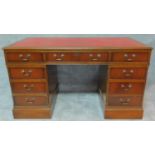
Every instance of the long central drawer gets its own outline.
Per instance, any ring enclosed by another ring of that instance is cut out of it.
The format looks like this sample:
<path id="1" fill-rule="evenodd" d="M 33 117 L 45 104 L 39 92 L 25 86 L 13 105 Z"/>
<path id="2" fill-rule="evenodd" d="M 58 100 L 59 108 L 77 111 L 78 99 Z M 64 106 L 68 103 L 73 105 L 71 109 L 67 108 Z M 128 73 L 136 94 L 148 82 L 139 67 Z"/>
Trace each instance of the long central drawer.
<path id="1" fill-rule="evenodd" d="M 49 62 L 53 61 L 51 62 L 60 62 L 75 61 L 90 62 L 107 62 L 109 57 L 108 58 L 109 54 L 106 52 L 101 53 L 103 52 L 74 52 L 76 53 L 66 52 L 67 53 L 63 52 L 53 52 L 51 53 L 47 53 L 46 56 L 47 61 Z"/>

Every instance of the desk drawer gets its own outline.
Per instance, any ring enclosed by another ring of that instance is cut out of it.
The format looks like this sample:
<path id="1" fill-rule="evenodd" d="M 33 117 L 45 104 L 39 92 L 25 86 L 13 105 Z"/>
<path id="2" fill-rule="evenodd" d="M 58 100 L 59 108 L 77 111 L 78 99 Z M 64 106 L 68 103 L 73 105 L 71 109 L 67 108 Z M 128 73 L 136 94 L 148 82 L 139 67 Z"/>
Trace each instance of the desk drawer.
<path id="1" fill-rule="evenodd" d="M 118 52 L 114 53 L 113 51 L 112 56 L 112 61 L 119 62 L 148 62 L 149 60 L 149 56 L 151 55 L 147 52 Z"/>
<path id="2" fill-rule="evenodd" d="M 48 53 L 46 54 L 47 58 L 46 57 L 47 61 L 61 62 L 68 61 L 74 61 L 78 60 L 78 54 L 74 53 L 62 53 L 64 52 L 60 53 L 56 52 L 58 53 Z"/>
<path id="3" fill-rule="evenodd" d="M 102 62 L 102 61 L 105 62 L 103 61 L 107 62 L 108 60 L 108 53 L 81 53 L 80 56 L 80 61 L 84 61 L 95 62 L 99 62 L 97 61 Z"/>
<path id="4" fill-rule="evenodd" d="M 46 87 L 46 83 L 32 82 L 12 82 L 12 87 L 13 93 L 45 93 L 47 91 Z"/>
<path id="5" fill-rule="evenodd" d="M 108 61 L 108 53 L 80 53 L 76 52 L 78 53 L 48 53 L 47 56 L 47 61 L 55 61 L 59 62 L 64 61 L 82 61 L 95 62 L 95 61 L 97 62 Z"/>
<path id="6" fill-rule="evenodd" d="M 125 68 L 111 68 L 110 71 L 110 78 L 113 79 L 145 79 L 147 72 L 147 68 L 127 68 L 123 67 Z"/>
<path id="7" fill-rule="evenodd" d="M 8 62 L 25 62 L 23 63 L 30 62 L 42 62 L 43 61 L 43 57 L 41 53 L 24 53 L 20 52 L 18 53 L 15 52 L 11 53 L 6 53 L 6 58 Z"/>
<path id="8" fill-rule="evenodd" d="M 41 79 L 45 78 L 45 72 L 44 68 L 9 68 L 10 78 L 13 79 Z"/>
<path id="9" fill-rule="evenodd" d="M 110 82 L 109 85 L 109 94 L 135 94 L 139 95 L 143 94 L 144 90 L 144 83 L 140 82 L 135 82 L 137 83 L 133 82 L 121 82 L 123 83 L 119 82 Z"/>
<path id="10" fill-rule="evenodd" d="M 49 104 L 48 103 L 48 98 L 45 96 L 16 96 L 14 97 L 15 105 L 20 106 L 41 106 Z"/>
<path id="11" fill-rule="evenodd" d="M 142 105 L 142 96 L 109 96 L 108 99 L 108 105 L 113 106 L 138 106 Z"/>

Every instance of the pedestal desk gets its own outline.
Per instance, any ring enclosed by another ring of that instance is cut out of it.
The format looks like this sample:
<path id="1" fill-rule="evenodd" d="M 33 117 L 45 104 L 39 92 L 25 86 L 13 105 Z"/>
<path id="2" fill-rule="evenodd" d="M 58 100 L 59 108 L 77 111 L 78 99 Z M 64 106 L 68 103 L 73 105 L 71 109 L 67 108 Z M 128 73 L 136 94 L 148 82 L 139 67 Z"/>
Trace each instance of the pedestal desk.
<path id="1" fill-rule="evenodd" d="M 98 91 L 103 99 L 105 93 L 104 117 L 112 119 L 139 119 L 143 117 L 143 99 L 149 62 L 152 48 L 139 42 L 129 38 L 64 38 L 27 38 L 14 44 L 8 46 L 4 48 L 6 63 L 8 71 L 14 104 L 13 113 L 15 118 L 51 118 L 58 91 L 59 85 L 57 78 L 57 74 L 56 65 L 107 65 L 107 73 L 106 80 L 101 80 L 106 78 L 101 74 L 98 83 Z M 49 76 L 48 74 L 48 66 L 54 66 Z"/>

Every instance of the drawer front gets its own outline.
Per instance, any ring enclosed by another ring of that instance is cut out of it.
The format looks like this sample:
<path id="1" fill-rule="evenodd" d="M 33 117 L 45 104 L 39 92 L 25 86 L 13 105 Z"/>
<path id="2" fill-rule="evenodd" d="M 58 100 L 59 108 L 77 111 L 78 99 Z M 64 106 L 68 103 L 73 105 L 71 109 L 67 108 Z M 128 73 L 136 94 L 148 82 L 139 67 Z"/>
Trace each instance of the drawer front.
<path id="1" fill-rule="evenodd" d="M 116 61 L 121 62 L 148 62 L 149 60 L 149 53 L 147 52 L 115 52 L 117 53 L 112 53 L 112 61 L 118 62 Z"/>
<path id="2" fill-rule="evenodd" d="M 58 53 L 48 53 L 46 54 L 47 58 L 46 56 L 47 61 L 61 62 L 62 60 L 62 62 L 65 61 L 74 61 L 78 60 L 79 56 L 78 58 L 79 55 L 75 53 L 60 53 L 56 52 Z"/>
<path id="3" fill-rule="evenodd" d="M 110 78 L 113 79 L 145 79 L 147 73 L 147 69 L 145 68 L 111 68 L 110 71 Z"/>
<path id="4" fill-rule="evenodd" d="M 140 96 L 125 96 L 127 97 L 123 96 L 109 96 L 108 99 L 108 105 L 113 106 L 138 106 L 142 105 L 142 97 Z"/>
<path id="5" fill-rule="evenodd" d="M 10 78 L 13 79 L 40 79 L 45 78 L 45 72 L 44 68 L 9 68 Z"/>
<path id="6" fill-rule="evenodd" d="M 25 53 L 20 52 L 18 53 L 6 53 L 6 58 L 8 62 L 26 62 L 24 63 L 29 62 L 42 62 L 43 61 L 43 57 L 41 53 Z"/>
<path id="7" fill-rule="evenodd" d="M 108 53 L 81 53 L 80 56 L 80 60 L 82 61 L 84 61 L 97 62 L 95 61 L 99 62 L 97 61 L 101 62 L 103 61 L 107 62 L 108 60 Z"/>
<path id="8" fill-rule="evenodd" d="M 116 82 L 110 82 L 109 85 L 109 94 L 136 94 L 140 95 L 143 94 L 144 90 L 144 83 L 140 83 L 136 82 L 138 83 L 128 82 L 121 82 L 123 83 L 118 82 L 114 83 Z"/>
<path id="9" fill-rule="evenodd" d="M 14 93 L 45 93 L 47 89 L 46 88 L 46 84 L 44 83 L 34 82 L 36 83 L 28 82 L 13 82 L 12 85 L 12 89 Z"/>
<path id="10" fill-rule="evenodd" d="M 20 106 L 41 106 L 49 104 L 48 103 L 48 98 L 45 96 L 16 96 L 14 97 L 15 105 Z"/>

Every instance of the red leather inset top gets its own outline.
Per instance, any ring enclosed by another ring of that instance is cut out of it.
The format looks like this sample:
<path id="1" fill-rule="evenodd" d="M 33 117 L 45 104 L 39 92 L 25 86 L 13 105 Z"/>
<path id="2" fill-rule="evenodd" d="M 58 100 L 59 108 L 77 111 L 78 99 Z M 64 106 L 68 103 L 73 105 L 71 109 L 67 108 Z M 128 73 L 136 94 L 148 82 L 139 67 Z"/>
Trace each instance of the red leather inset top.
<path id="1" fill-rule="evenodd" d="M 5 48 L 8 49 L 14 48 L 29 49 L 33 49 L 37 48 L 42 49 L 100 49 L 109 48 L 107 49 L 113 48 L 117 48 L 121 49 L 128 48 L 149 48 L 149 47 L 139 42 L 132 39 L 126 38 L 98 38 L 68 38 L 60 37 L 57 37 L 53 38 L 27 38 L 23 40 L 11 45 Z"/>

